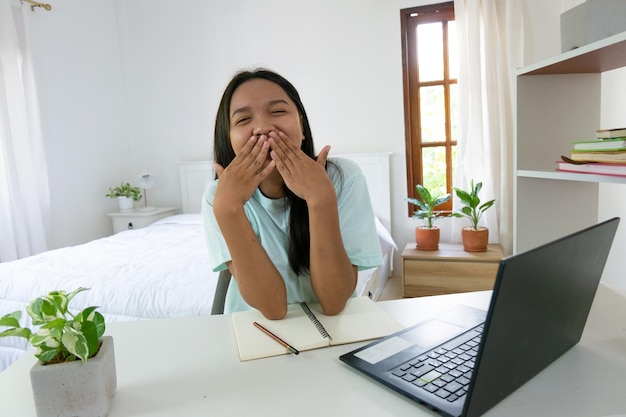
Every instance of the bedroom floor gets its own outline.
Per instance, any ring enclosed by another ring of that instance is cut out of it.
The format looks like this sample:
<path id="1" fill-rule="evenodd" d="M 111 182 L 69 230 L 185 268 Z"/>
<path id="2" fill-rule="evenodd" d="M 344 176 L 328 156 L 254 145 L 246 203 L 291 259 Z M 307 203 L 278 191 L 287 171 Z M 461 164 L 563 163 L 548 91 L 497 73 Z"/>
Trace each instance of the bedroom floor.
<path id="1" fill-rule="evenodd" d="M 403 298 L 402 283 L 402 278 L 399 276 L 393 276 L 387 280 L 387 282 L 379 299 L 380 301 L 385 300 L 390 300 L 399 299 Z"/>

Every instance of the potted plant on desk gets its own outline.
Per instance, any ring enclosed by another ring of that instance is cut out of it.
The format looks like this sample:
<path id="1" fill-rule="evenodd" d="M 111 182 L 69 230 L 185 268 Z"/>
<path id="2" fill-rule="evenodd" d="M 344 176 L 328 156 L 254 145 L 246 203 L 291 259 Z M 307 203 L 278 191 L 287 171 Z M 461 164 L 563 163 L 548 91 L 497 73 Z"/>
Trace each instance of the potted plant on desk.
<path id="1" fill-rule="evenodd" d="M 482 252 L 487 250 L 489 235 L 489 231 L 487 227 L 478 226 L 479 221 L 484 212 L 494 205 L 495 199 L 482 203 L 478 195 L 482 187 L 482 182 L 475 183 L 472 179 L 469 192 L 458 188 L 454 188 L 456 194 L 463 205 L 461 209 L 452 213 L 453 217 L 465 217 L 470 220 L 471 226 L 462 228 L 462 240 L 465 251 L 472 252 Z"/>
<path id="2" fill-rule="evenodd" d="M 119 186 L 109 188 L 108 192 L 105 196 L 109 198 L 117 198 L 120 212 L 128 212 L 133 210 L 134 201 L 135 202 L 141 201 L 142 196 L 140 187 L 131 186 L 127 181 L 126 183 L 122 182 Z"/>
<path id="3" fill-rule="evenodd" d="M 435 208 L 450 199 L 450 193 L 443 196 L 433 196 L 431 192 L 421 184 L 416 184 L 416 190 L 419 198 L 407 198 L 408 202 L 419 207 L 414 212 L 413 218 L 421 219 L 425 222 L 423 226 L 417 226 L 415 230 L 416 244 L 417 250 L 437 250 L 440 238 L 440 228 L 433 223 L 441 216 L 442 211 L 436 211 Z"/>
<path id="4" fill-rule="evenodd" d="M 89 417 L 103 417 L 108 414 L 117 384 L 113 340 L 111 336 L 104 336 L 105 324 L 103 316 L 93 307 L 88 307 L 74 315 L 68 310 L 68 304 L 75 296 L 87 288 L 80 288 L 68 294 L 64 291 L 54 291 L 27 304 L 26 311 L 33 325 L 40 326 L 36 331 L 20 326 L 21 311 L 17 311 L 0 318 L 0 326 L 9 327 L 0 333 L 0 337 L 16 336 L 25 338 L 35 349 L 35 356 L 40 360 L 31 368 L 30 376 L 37 417 L 70 417 L 74 416 Z"/>

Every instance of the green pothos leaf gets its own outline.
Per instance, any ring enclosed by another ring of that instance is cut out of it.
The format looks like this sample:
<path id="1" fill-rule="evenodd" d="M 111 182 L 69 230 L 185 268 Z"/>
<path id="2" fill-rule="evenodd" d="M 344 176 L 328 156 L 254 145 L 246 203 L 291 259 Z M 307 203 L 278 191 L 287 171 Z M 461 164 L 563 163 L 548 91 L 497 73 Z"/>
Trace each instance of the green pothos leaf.
<path id="1" fill-rule="evenodd" d="M 52 291 L 44 298 L 50 306 L 50 310 L 45 312 L 52 316 L 64 315 L 67 311 L 68 301 L 68 297 L 64 291 Z"/>
<path id="2" fill-rule="evenodd" d="M 67 294 L 67 303 L 69 303 L 75 296 L 81 292 L 89 290 L 89 288 L 79 287 L 79 288 Z"/>
<path id="3" fill-rule="evenodd" d="M 42 304 L 44 300 L 40 297 L 32 301 L 26 306 L 26 310 L 27 314 L 31 317 L 33 325 L 40 325 L 45 323 L 41 309 Z"/>
<path id="4" fill-rule="evenodd" d="M 20 327 L 19 321 L 21 317 L 21 311 L 16 311 L 11 313 L 10 313 L 0 318 L 0 326 L 16 327 Z"/>
<path id="5" fill-rule="evenodd" d="M 41 310 L 42 316 L 45 321 L 50 321 L 62 316 L 63 312 L 59 310 L 59 305 L 58 307 L 59 300 L 54 298 L 51 300 L 44 297 L 41 304 Z"/>
<path id="6" fill-rule="evenodd" d="M 49 348 L 55 348 L 60 345 L 60 341 L 52 335 L 50 331 L 47 329 L 40 328 L 36 333 L 31 336 L 30 342 L 34 347 L 45 346 Z"/>
<path id="7" fill-rule="evenodd" d="M 0 337 L 10 337 L 8 336 L 22 337 L 26 339 L 30 339 L 31 333 L 30 329 L 26 328 L 22 328 L 16 327 L 18 328 L 12 328 L 5 330 L 2 332 L 0 332 Z"/>
<path id="8" fill-rule="evenodd" d="M 61 341 L 62 343 L 69 352 L 79 358 L 85 363 L 89 355 L 89 348 L 86 339 L 84 335 L 79 333 L 74 330 L 71 330 L 63 334 Z"/>
<path id="9" fill-rule="evenodd" d="M 36 357 L 41 361 L 45 363 L 49 362 L 58 355 L 60 349 L 43 350 L 39 349 L 35 354 L 35 358 Z"/>

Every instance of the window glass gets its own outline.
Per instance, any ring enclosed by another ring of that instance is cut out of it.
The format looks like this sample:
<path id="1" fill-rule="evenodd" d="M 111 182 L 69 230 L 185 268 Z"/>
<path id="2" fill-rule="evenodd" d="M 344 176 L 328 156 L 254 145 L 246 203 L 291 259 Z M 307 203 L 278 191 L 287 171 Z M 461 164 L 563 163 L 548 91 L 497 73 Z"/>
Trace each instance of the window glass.
<path id="1" fill-rule="evenodd" d="M 445 141 L 446 136 L 445 131 L 445 117 L 444 94 L 444 88 L 440 85 L 435 86 L 425 87 L 420 87 L 420 105 L 421 127 L 421 135 L 422 143 L 435 142 L 440 142 Z"/>
<path id="2" fill-rule="evenodd" d="M 456 21 L 449 21 L 447 27 L 448 25 L 448 34 L 449 74 L 449 78 L 454 79 L 458 79 L 458 57 L 457 40 Z"/>
<path id="3" fill-rule="evenodd" d="M 443 49 L 442 26 L 442 22 L 435 22 L 433 23 L 421 24 L 417 26 L 417 47 L 419 76 L 420 82 L 425 82 L 443 79 Z"/>
<path id="4" fill-rule="evenodd" d="M 423 150 L 422 158 L 424 162 L 423 181 L 423 185 L 434 195 L 444 195 L 447 193 L 446 176 L 447 163 L 446 162 L 446 150 L 444 146 L 437 146 L 435 147 L 425 147 Z"/>

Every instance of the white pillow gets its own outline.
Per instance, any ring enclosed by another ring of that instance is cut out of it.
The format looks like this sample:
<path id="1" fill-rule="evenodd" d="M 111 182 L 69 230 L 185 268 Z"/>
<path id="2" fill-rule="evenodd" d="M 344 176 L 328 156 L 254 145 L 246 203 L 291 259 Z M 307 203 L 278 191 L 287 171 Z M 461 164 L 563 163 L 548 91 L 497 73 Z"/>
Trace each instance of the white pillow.
<path id="1" fill-rule="evenodd" d="M 191 214 L 180 214 L 166 217 L 155 222 L 150 225 L 151 227 L 156 226 L 162 224 L 175 224 L 188 225 L 195 224 L 202 225 L 202 218 L 201 214 L 197 213 Z"/>
<path id="2" fill-rule="evenodd" d="M 379 219 L 378 217 L 375 217 L 376 228 L 380 243 L 382 249 L 384 253 L 388 251 L 393 248 L 393 249 L 397 250 L 397 246 L 391 235 Z"/>

